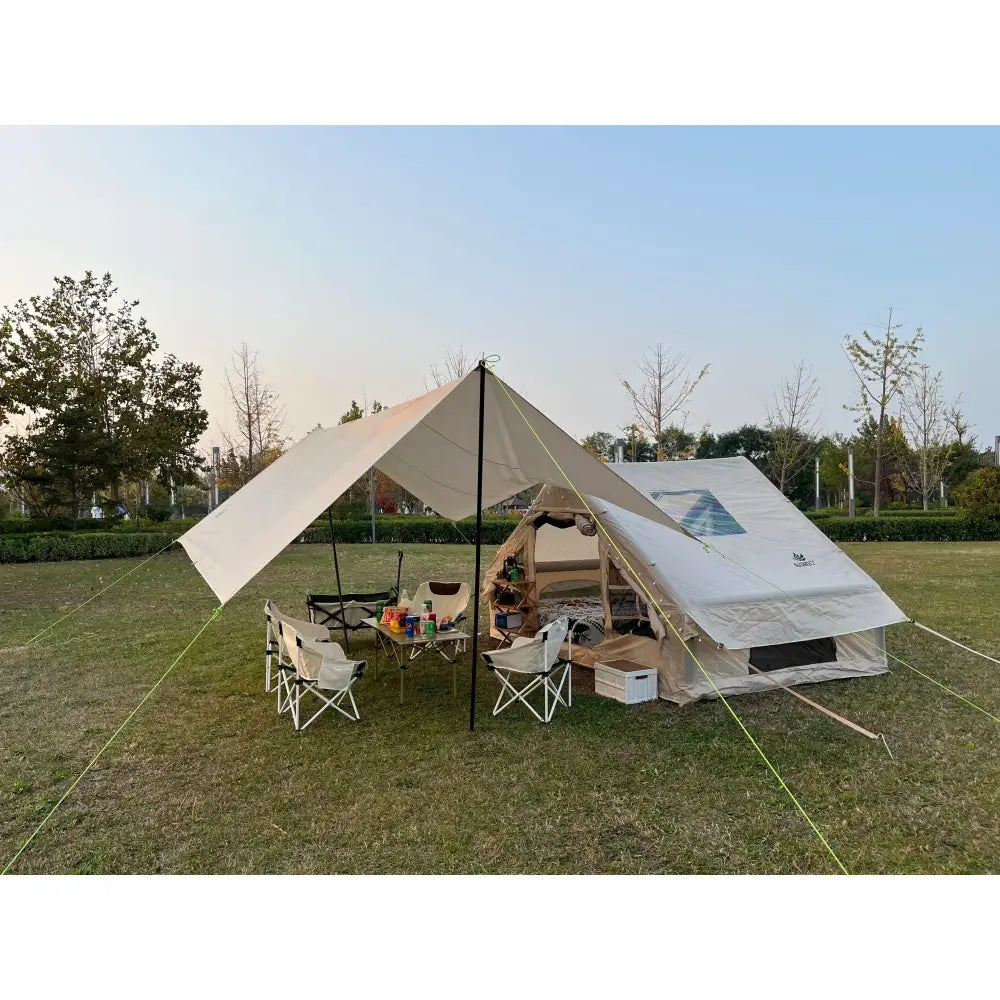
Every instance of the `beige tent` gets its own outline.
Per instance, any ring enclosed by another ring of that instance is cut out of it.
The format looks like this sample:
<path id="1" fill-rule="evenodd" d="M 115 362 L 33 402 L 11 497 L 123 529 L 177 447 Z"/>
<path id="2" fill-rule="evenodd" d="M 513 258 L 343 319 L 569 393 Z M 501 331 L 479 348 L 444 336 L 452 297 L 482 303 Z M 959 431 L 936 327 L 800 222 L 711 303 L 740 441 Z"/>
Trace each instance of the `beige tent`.
<path id="1" fill-rule="evenodd" d="M 602 498 L 546 486 L 485 573 L 482 594 L 490 604 L 492 634 L 499 637 L 531 632 L 564 613 L 587 624 L 573 658 L 582 663 L 627 659 L 658 668 L 660 697 L 680 703 L 717 694 L 734 694 L 786 685 L 885 672 L 884 626 L 908 620 L 877 584 L 803 515 L 745 458 L 609 466 L 663 509 L 684 532 L 667 530 Z M 515 628 L 496 627 L 508 608 L 521 615 Z M 595 534 L 592 514 L 601 526 Z"/>

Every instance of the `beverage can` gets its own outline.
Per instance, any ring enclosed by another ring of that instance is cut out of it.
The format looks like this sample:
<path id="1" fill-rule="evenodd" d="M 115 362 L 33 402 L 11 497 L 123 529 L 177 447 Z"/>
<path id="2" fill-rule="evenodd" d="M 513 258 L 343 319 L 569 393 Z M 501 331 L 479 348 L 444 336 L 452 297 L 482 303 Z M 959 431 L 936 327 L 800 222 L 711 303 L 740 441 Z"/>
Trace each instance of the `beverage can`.
<path id="1" fill-rule="evenodd" d="M 423 602 L 423 608 L 425 613 L 428 613 L 432 611 L 432 602 L 429 598 Z"/>

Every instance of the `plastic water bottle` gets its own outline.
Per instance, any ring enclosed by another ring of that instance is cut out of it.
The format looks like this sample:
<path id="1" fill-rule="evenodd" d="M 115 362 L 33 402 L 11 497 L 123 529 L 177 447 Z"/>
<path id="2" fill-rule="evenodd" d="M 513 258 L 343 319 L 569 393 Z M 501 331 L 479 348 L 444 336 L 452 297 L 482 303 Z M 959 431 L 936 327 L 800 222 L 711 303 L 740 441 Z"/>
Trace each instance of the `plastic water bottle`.
<path id="1" fill-rule="evenodd" d="M 400 607 L 405 607 L 409 608 L 410 599 L 408 593 L 408 591 L 404 588 L 401 592 L 398 599 L 398 603 Z"/>

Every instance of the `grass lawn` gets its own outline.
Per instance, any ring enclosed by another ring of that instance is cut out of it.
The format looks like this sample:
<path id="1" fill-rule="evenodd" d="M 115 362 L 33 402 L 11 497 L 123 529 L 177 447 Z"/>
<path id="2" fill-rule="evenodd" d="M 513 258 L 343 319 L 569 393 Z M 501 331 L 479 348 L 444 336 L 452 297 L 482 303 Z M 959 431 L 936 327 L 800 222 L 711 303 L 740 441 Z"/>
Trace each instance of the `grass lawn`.
<path id="1" fill-rule="evenodd" d="M 460 671 L 458 698 L 453 697 L 450 665 L 419 662 L 408 674 L 406 703 L 400 707 L 398 674 L 384 662 L 356 688 L 361 724 L 328 713 L 299 735 L 263 691 L 263 599 L 301 613 L 306 589 L 332 589 L 331 557 L 325 546 L 289 549 L 232 601 L 61 807 L 14 867 L 16 873 L 121 872 L 463 872 L 754 873 L 833 872 L 834 864 L 720 703 L 623 705 L 593 696 L 588 672 L 579 670 L 573 707 L 544 728 L 524 713 L 490 717 L 496 681 L 480 670 L 477 732 L 468 733 L 469 664 Z M 888 739 L 895 761 L 878 747 L 779 691 L 732 699 L 733 706 L 852 873 L 1000 872 L 1000 726 L 899 665 L 887 676 L 833 682 L 801 690 Z M 217 603 L 183 552 L 162 555 L 28 648 L 24 641 L 139 561 L 0 565 L 0 868 L 202 624 Z M 911 616 L 999 656 L 1000 543 L 875 543 L 844 546 Z M 1000 716 L 1000 669 L 903 624 L 889 631 L 890 650 Z M 405 546 L 404 583 L 473 576 L 473 551 L 467 546 Z M 364 590 L 395 580 L 394 546 L 344 546 L 340 562 L 346 588 Z"/>

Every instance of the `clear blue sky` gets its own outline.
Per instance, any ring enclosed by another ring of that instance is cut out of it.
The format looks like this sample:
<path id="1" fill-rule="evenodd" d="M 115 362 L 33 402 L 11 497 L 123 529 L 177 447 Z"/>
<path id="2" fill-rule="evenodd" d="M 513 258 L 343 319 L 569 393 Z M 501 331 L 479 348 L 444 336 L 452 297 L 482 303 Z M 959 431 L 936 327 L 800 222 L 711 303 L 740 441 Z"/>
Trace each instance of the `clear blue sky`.
<path id="1" fill-rule="evenodd" d="M 689 426 L 722 430 L 764 417 L 771 390 L 802 356 L 823 384 L 821 424 L 830 429 L 850 429 L 851 376 L 840 346 L 844 334 L 879 324 L 891 303 L 908 331 L 924 326 L 927 362 L 943 370 L 948 392 L 961 393 L 981 441 L 999 433 L 1000 314 L 997 269 L 1000 258 L 1000 131 L 987 129 L 494 129 L 76 129 L 0 130 L 0 304 L 49 289 L 54 274 L 111 270 L 121 290 L 140 303 L 165 348 L 203 365 L 213 440 L 223 420 L 222 370 L 241 339 L 259 350 L 265 371 L 287 404 L 289 429 L 296 438 L 317 422 L 332 423 L 362 391 L 389 404 L 422 393 L 429 364 L 450 345 L 502 356 L 498 372 L 575 436 L 626 423 L 629 408 L 615 373 L 628 375 L 646 346 L 658 340 L 713 368 L 692 402 Z"/>

